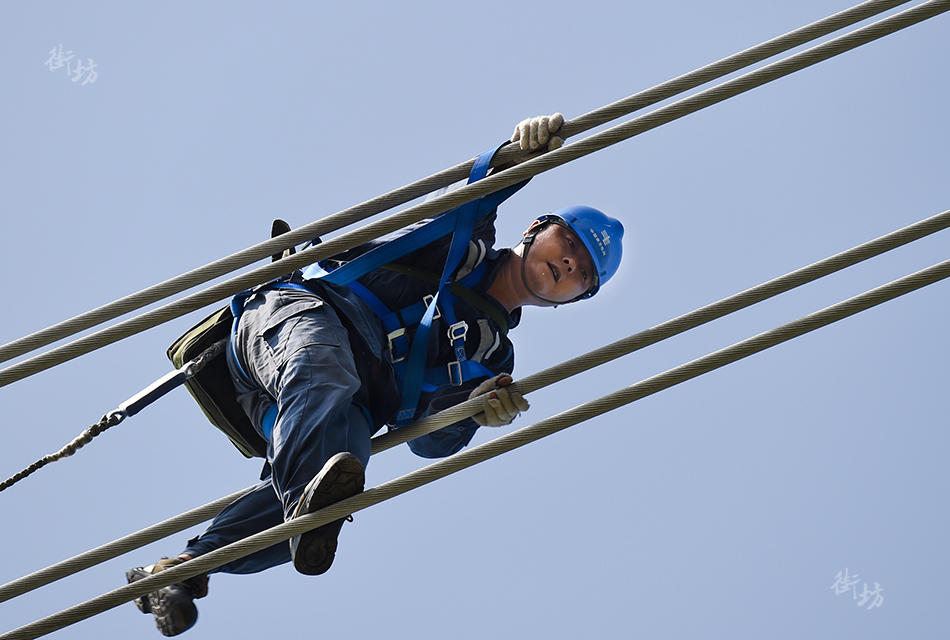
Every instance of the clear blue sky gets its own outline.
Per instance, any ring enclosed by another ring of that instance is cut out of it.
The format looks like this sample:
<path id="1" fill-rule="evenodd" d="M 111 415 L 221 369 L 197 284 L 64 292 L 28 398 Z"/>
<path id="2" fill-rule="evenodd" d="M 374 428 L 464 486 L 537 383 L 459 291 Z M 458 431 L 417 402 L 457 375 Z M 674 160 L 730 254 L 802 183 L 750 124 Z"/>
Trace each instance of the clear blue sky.
<path id="1" fill-rule="evenodd" d="M 359 514 L 344 529 L 337 561 L 323 578 L 303 578 L 287 566 L 253 576 L 214 576 L 191 639 L 289 636 L 411 638 L 545 637 L 924 638 L 946 635 L 948 444 L 946 389 L 950 284 L 943 282 Z M 0 52 L 4 61 L 0 170 L 2 267 L 7 283 L 0 341 L 10 340 L 257 242 L 277 215 L 298 226 L 466 159 L 504 139 L 522 117 L 559 110 L 569 118 L 845 8 L 851 1 L 626 3 L 492 2 L 228 3 L 6 2 L 0 9 Z M 517 378 L 946 209 L 948 16 L 942 16 L 538 177 L 503 208 L 498 237 L 511 244 L 534 215 L 572 203 L 592 204 L 620 217 L 627 227 L 626 259 L 616 279 L 590 304 L 527 312 L 516 334 Z M 188 395 L 180 390 L 84 449 L 0 496 L 4 582 L 250 484 L 259 471 L 205 421 Z M 4 478 L 60 445 L 170 367 L 163 349 L 206 311 L 201 311 L 0 390 L 6 438 L 0 457 Z M 949 257 L 946 232 L 531 396 L 532 409 L 514 425 L 524 425 Z M 7 630 L 124 584 L 124 569 L 177 553 L 196 528 L 0 606 L 0 630 Z M 159 638 L 150 619 L 128 604 L 57 633 L 63 638 Z M 57 45 L 97 64 L 98 80 L 83 87 L 43 63 Z M 842 569 L 884 589 L 884 604 L 870 612 L 830 587 Z M 367 480 L 374 485 L 425 464 L 403 447 L 374 457 Z M 476 443 L 502 432 L 482 429 Z"/>

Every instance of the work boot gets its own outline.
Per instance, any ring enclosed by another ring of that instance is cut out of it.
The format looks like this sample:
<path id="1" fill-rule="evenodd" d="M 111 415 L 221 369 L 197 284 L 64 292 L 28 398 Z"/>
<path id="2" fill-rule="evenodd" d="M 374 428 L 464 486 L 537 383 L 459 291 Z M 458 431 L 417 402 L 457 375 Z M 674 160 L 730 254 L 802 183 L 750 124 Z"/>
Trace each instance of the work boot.
<path id="1" fill-rule="evenodd" d="M 136 598 L 134 602 L 141 612 L 153 614 L 157 628 L 164 636 L 175 636 L 191 628 L 196 623 L 198 612 L 192 600 L 207 596 L 209 579 L 207 573 L 187 579 L 180 583 L 170 585 Z M 184 562 L 188 559 L 180 556 L 175 558 L 163 558 L 153 565 L 134 568 L 126 572 L 128 584 Z"/>
<path id="2" fill-rule="evenodd" d="M 348 452 L 343 452 L 335 455 L 328 460 L 320 472 L 306 486 L 293 514 L 293 518 L 314 512 L 339 501 L 362 492 L 364 487 L 365 475 L 362 463 L 356 456 Z M 326 572 L 332 564 L 337 546 L 337 539 L 344 520 L 340 519 L 290 539 L 291 552 L 295 569 L 299 572 L 308 575 L 318 575 Z"/>

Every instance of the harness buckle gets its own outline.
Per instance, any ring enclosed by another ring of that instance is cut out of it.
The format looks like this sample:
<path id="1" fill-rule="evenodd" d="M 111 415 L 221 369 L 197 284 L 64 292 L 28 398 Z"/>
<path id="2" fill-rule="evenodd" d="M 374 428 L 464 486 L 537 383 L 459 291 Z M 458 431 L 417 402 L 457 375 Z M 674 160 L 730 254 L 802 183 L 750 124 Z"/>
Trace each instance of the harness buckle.
<path id="1" fill-rule="evenodd" d="M 401 327 L 388 333 L 387 336 L 388 344 L 392 358 L 393 363 L 399 362 L 406 359 L 406 355 L 396 358 L 395 354 L 394 340 L 405 335 L 406 331 L 404 327 Z"/>
<path id="2" fill-rule="evenodd" d="M 427 294 L 422 297 L 423 302 L 427 310 L 435 296 L 432 294 Z M 433 316 L 433 320 L 441 317 L 441 312 L 437 305 Z"/>
<path id="3" fill-rule="evenodd" d="M 447 333 L 449 340 L 454 343 L 456 340 L 460 340 L 464 341 L 468 330 L 468 324 L 463 319 L 449 326 Z"/>
<path id="4" fill-rule="evenodd" d="M 449 382 L 454 386 L 461 386 L 463 381 L 462 376 L 462 370 L 460 361 L 456 360 L 447 364 Z"/>

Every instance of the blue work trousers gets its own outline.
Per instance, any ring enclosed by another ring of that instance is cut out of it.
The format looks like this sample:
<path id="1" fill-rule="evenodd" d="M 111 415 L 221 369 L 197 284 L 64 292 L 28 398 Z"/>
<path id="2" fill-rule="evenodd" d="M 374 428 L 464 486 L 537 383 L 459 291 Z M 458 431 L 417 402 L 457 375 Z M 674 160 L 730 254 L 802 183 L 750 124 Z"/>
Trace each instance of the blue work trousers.
<path id="1" fill-rule="evenodd" d="M 370 438 L 377 428 L 372 426 L 365 409 L 352 400 L 361 385 L 346 331 L 334 310 L 312 292 L 278 289 L 258 293 L 247 300 L 233 344 L 244 371 L 239 371 L 232 358 L 228 359 L 240 403 L 257 428 L 266 412 L 276 402 L 277 414 L 266 452 L 271 474 L 227 507 L 215 518 L 209 528 L 182 552 L 195 557 L 290 520 L 305 485 L 321 470 L 325 462 L 336 453 L 349 450 L 366 466 L 370 456 Z M 230 573 L 253 573 L 291 560 L 288 543 L 277 544 L 212 571 Z"/>

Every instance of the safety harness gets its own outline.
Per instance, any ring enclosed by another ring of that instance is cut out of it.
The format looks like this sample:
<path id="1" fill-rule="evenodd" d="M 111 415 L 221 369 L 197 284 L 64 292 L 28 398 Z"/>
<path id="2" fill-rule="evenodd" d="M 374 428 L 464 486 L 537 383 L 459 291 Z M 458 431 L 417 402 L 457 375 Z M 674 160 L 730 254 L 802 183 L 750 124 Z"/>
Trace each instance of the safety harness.
<path id="1" fill-rule="evenodd" d="M 386 332 L 395 371 L 401 390 L 401 403 L 394 422 L 397 429 L 413 419 L 421 393 L 449 384 L 459 386 L 469 379 L 495 375 L 487 367 L 466 357 L 465 341 L 469 327 L 465 321 L 457 319 L 455 308 L 460 299 L 491 316 L 503 331 L 507 331 L 507 321 L 496 307 L 472 290 L 484 276 L 487 267 L 484 262 L 455 283 L 453 276 L 466 254 L 476 221 L 496 210 L 498 205 L 525 185 L 525 181 L 460 206 L 399 237 L 380 245 L 352 260 L 341 264 L 328 259 L 308 267 L 302 272 L 303 282 L 280 279 L 237 294 L 231 301 L 230 309 L 233 318 L 227 353 L 243 376 L 248 379 L 233 344 L 244 305 L 253 294 L 270 289 L 294 289 L 311 291 L 305 283 L 316 280 L 349 287 L 379 318 Z M 424 297 L 421 301 L 397 310 L 391 309 L 357 279 L 380 267 L 436 284 L 436 293 Z M 440 277 L 406 265 L 392 264 L 396 260 L 449 234 L 453 234 Z M 434 320 L 441 317 L 448 328 L 447 333 L 455 358 L 444 367 L 425 367 L 429 338 Z M 486 176 L 496 148 L 480 155 L 474 164 L 468 180 L 469 184 Z M 277 407 L 275 403 L 266 411 L 260 428 L 268 441 L 277 415 Z"/>
<path id="2" fill-rule="evenodd" d="M 458 282 L 458 286 L 442 292 L 442 305 L 432 316 L 433 321 L 443 316 L 448 327 L 447 336 L 457 359 L 447 364 L 445 368 L 425 368 L 422 378 L 420 391 L 430 391 L 447 384 L 459 386 L 465 381 L 476 377 L 495 374 L 479 363 L 467 359 L 464 345 L 469 326 L 464 320 L 456 321 L 454 293 L 463 289 L 473 296 L 478 296 L 470 290 L 481 278 L 485 271 L 484 264 Z M 409 335 L 412 328 L 422 323 L 434 296 L 428 294 L 424 300 L 393 312 L 370 290 L 358 282 L 351 282 L 350 287 L 379 317 L 386 331 L 393 362 L 397 377 L 401 381 L 405 381 L 410 367 Z M 410 399 L 412 394 L 403 393 L 403 400 Z M 421 336 L 417 327 L 416 332 L 417 339 Z"/>

